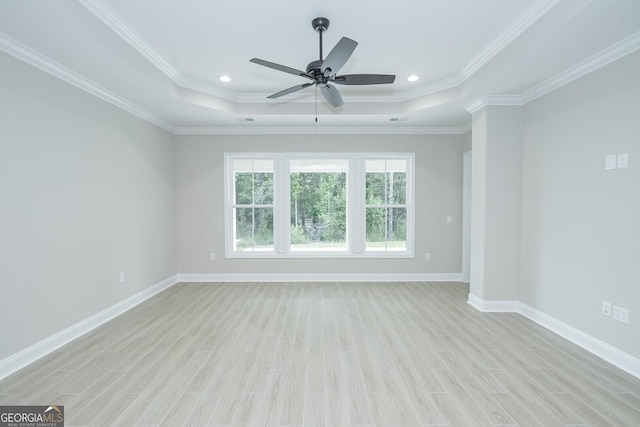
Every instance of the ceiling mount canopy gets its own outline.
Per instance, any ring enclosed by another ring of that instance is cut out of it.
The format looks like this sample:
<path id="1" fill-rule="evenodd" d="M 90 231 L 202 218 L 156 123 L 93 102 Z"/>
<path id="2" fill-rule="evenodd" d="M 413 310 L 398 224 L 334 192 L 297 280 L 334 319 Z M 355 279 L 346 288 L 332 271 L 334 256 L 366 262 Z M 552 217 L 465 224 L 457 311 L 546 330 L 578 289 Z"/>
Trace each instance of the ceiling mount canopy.
<path id="1" fill-rule="evenodd" d="M 250 62 L 283 72 L 295 75 L 311 80 L 311 82 L 300 84 L 273 94 L 266 98 L 273 99 L 298 91 L 313 85 L 320 88 L 321 92 L 330 105 L 338 107 L 344 104 L 343 99 L 339 92 L 331 83 L 346 85 L 366 85 L 389 84 L 393 83 L 396 75 L 376 74 L 361 74 L 337 75 L 338 71 L 342 68 L 351 56 L 358 44 L 357 42 L 346 37 L 342 38 L 323 60 L 323 45 L 322 34 L 329 28 L 330 20 L 321 16 L 312 20 L 312 26 L 319 35 L 319 59 L 309 63 L 304 71 L 256 58 L 252 58 Z"/>

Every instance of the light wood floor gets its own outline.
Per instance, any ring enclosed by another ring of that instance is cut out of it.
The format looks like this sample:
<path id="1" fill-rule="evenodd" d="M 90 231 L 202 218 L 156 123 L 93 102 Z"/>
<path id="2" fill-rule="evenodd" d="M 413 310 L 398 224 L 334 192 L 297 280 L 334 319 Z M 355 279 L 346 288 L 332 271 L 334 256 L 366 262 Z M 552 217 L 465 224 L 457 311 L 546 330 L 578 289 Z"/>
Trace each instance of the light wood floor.
<path id="1" fill-rule="evenodd" d="M 182 426 L 353 426 L 414 427 L 431 425 L 466 426 L 640 426 L 640 381 L 516 314 L 481 314 L 466 304 L 468 288 L 460 283 L 231 283 L 227 284 L 179 284 L 10 377 L 0 382 L 0 404 L 64 404 L 67 425 L 118 426 L 151 425 Z"/>

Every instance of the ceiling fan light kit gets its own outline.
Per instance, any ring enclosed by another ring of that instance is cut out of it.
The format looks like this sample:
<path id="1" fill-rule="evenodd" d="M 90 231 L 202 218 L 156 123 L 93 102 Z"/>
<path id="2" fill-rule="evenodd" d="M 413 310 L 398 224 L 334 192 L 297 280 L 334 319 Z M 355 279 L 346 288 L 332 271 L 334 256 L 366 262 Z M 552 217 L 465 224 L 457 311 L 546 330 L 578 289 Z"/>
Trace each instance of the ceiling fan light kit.
<path id="1" fill-rule="evenodd" d="M 358 44 L 357 42 L 346 37 L 342 38 L 323 60 L 323 42 L 322 38 L 323 32 L 329 28 L 330 22 L 327 18 L 319 17 L 312 20 L 312 26 L 319 35 L 319 59 L 309 63 L 304 71 L 256 58 L 252 58 L 250 62 L 280 71 L 306 78 L 312 81 L 294 86 L 268 96 L 269 99 L 275 99 L 288 94 L 293 93 L 313 85 L 320 89 L 321 93 L 330 105 L 337 108 L 344 104 L 342 97 L 337 89 L 331 83 L 343 85 L 363 85 L 390 84 L 394 82 L 396 75 L 368 74 L 337 75 L 338 71 L 342 68 L 351 56 Z"/>

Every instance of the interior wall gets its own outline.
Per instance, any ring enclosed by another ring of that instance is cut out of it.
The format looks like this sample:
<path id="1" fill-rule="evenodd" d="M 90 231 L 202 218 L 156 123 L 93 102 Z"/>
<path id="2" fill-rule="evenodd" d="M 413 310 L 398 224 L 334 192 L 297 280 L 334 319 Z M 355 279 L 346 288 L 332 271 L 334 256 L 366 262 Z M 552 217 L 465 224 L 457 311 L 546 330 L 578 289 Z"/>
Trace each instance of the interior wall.
<path id="1" fill-rule="evenodd" d="M 640 52 L 636 52 L 528 104 L 524 107 L 523 146 L 522 282 L 520 295 L 523 302 L 640 359 L 640 236 L 640 127 L 638 101 L 640 97 Z M 626 325 L 601 314 L 601 304 L 603 300 L 630 310 L 630 323 Z M 629 153 L 629 168 L 605 171 L 605 155 Z"/>
<path id="2" fill-rule="evenodd" d="M 472 150 L 472 133 L 473 132 L 469 131 L 462 135 L 463 153 L 464 153 L 468 152 Z"/>
<path id="3" fill-rule="evenodd" d="M 2 305 L 0 312 L 0 361 L 175 274 L 175 182 L 173 135 L 12 57 L 0 52 L 0 190 L 0 286 Z M 120 272 L 125 272 L 125 284 L 120 284 Z"/>
<path id="4" fill-rule="evenodd" d="M 484 253 L 484 278 L 485 282 L 483 300 L 517 300 L 519 295 L 520 271 L 522 184 L 522 127 L 521 108 L 516 106 L 486 106 L 488 120 L 487 137 L 488 141 L 485 166 L 486 180 L 484 231 L 485 240 Z M 479 152 L 475 149 L 474 158 Z"/>
<path id="5" fill-rule="evenodd" d="M 338 274 L 385 273 L 389 274 L 416 273 L 461 273 L 462 207 L 462 169 L 463 135 L 196 135 L 176 137 L 177 215 L 177 266 L 179 273 L 220 274 L 257 273 L 327 273 Z M 224 259 L 224 231 L 223 180 L 225 152 L 414 152 L 416 171 L 416 238 L 415 259 Z M 208 259 L 210 251 L 216 254 L 215 262 Z M 425 252 L 431 252 L 431 261 L 425 261 Z M 454 219 L 450 225 L 445 222 L 449 214 Z"/>

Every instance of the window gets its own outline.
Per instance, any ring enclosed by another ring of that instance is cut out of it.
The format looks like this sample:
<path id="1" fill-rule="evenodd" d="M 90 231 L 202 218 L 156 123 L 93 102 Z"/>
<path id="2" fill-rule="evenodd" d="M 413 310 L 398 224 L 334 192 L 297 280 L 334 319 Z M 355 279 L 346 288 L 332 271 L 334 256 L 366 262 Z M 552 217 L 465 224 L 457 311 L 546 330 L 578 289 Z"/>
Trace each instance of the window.
<path id="1" fill-rule="evenodd" d="M 291 159 L 290 164 L 289 182 L 290 186 L 290 215 L 291 219 L 290 240 L 290 248 L 291 252 L 302 251 L 343 251 L 347 249 L 346 219 L 347 193 L 347 174 L 349 161 L 344 159 Z"/>
<path id="2" fill-rule="evenodd" d="M 366 251 L 406 251 L 407 247 L 407 179 L 406 175 L 407 161 L 399 159 L 374 159 L 366 161 L 366 175 L 365 179 L 366 187 Z"/>
<path id="3" fill-rule="evenodd" d="M 274 236 L 273 197 L 273 160 L 265 159 L 233 159 L 232 166 L 234 178 L 233 206 L 233 250 L 237 252 L 256 251 L 273 251 Z"/>
<path id="4" fill-rule="evenodd" d="M 344 153 L 338 154 L 299 153 L 239 154 L 226 153 L 225 158 L 225 191 L 226 253 L 228 257 L 413 257 L 413 154 Z"/>

